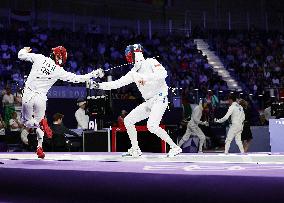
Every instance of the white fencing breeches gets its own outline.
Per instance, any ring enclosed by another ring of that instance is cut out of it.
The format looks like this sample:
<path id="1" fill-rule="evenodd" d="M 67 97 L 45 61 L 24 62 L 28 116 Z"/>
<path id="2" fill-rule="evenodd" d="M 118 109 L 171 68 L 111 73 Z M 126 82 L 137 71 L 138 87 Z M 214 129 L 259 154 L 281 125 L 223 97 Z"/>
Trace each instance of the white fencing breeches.
<path id="1" fill-rule="evenodd" d="M 38 146 L 42 146 L 43 139 L 44 133 L 39 127 L 39 125 L 40 121 L 44 118 L 46 109 L 46 97 L 41 95 L 41 94 L 34 92 L 26 88 L 25 88 L 22 100 L 22 120 L 25 126 L 29 128 L 36 128 L 36 130 L 38 141 Z"/>
<path id="2" fill-rule="evenodd" d="M 199 152 L 201 152 L 206 139 L 205 135 L 199 127 L 198 125 L 194 125 L 190 123 L 188 123 L 186 132 L 185 133 L 182 138 L 179 142 L 178 145 L 181 146 L 189 139 L 191 135 L 195 135 L 198 136 L 199 140 Z"/>
<path id="3" fill-rule="evenodd" d="M 146 101 L 138 106 L 127 115 L 124 119 L 124 123 L 131 142 L 133 148 L 138 148 L 137 133 L 136 129 L 134 124 L 149 117 L 147 124 L 147 128 L 151 133 L 155 134 L 170 145 L 170 147 L 175 147 L 176 145 L 172 140 L 165 130 L 160 127 L 160 122 L 168 105 L 168 101 L 167 97 L 163 97 L 157 96 Z"/>
<path id="4" fill-rule="evenodd" d="M 244 153 L 244 150 L 243 145 L 241 140 L 241 136 L 243 129 L 243 125 L 241 124 L 233 124 L 229 129 L 227 135 L 227 137 L 225 141 L 225 153 L 227 154 L 229 151 L 230 145 L 233 139 L 235 138 L 235 141 L 237 145 L 238 146 L 241 153 Z"/>

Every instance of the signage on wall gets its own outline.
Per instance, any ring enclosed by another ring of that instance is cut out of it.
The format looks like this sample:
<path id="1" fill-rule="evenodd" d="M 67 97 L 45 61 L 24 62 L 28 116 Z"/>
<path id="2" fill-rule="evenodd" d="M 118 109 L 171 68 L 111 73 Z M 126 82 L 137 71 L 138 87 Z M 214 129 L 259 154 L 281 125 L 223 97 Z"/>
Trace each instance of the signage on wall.
<path id="1" fill-rule="evenodd" d="M 80 87 L 62 86 L 54 86 L 48 91 L 47 96 L 49 98 L 63 98 L 72 99 L 85 98 L 86 96 L 86 88 L 84 87 Z"/>

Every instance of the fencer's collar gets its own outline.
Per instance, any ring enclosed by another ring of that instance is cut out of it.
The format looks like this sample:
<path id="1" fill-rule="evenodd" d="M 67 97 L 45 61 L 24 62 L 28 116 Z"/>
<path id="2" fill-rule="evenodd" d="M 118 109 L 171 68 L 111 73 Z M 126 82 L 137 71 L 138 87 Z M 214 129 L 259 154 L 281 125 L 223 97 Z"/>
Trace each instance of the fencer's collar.
<path id="1" fill-rule="evenodd" d="M 138 71 L 142 66 L 143 62 L 145 61 L 144 57 L 140 58 L 137 60 L 136 61 L 136 57 L 135 56 L 135 61 L 133 69 L 134 71 Z"/>
<path id="2" fill-rule="evenodd" d="M 136 63 L 140 63 L 144 61 L 145 61 L 145 59 L 142 52 L 135 52 L 135 65 Z"/>

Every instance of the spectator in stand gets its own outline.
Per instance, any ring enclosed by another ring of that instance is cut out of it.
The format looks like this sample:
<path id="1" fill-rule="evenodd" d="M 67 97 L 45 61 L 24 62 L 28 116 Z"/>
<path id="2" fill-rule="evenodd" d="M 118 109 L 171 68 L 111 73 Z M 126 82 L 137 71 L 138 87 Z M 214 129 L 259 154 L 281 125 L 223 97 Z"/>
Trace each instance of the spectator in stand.
<path id="1" fill-rule="evenodd" d="M 281 79 L 284 78 L 284 64 L 283 51 L 284 41 L 281 33 L 273 32 L 265 32 L 257 31 L 254 27 L 250 31 L 246 32 L 229 32 L 215 32 L 213 38 L 213 46 L 223 59 L 225 64 L 230 71 L 234 71 L 235 76 L 240 79 L 246 87 L 250 93 L 259 94 L 263 94 L 267 87 L 279 88 L 283 83 Z M 259 107 L 261 108 L 260 101 L 258 98 Z"/>
<path id="2" fill-rule="evenodd" d="M 212 90 L 208 90 L 208 93 L 206 98 L 208 103 L 210 104 L 213 109 L 214 109 L 218 106 L 219 102 L 219 100 L 217 96 L 216 96 Z"/>
<path id="3" fill-rule="evenodd" d="M 14 95 L 12 93 L 10 88 L 8 86 L 6 89 L 6 92 L 4 96 L 3 97 L 2 102 L 4 109 L 4 120 L 7 126 L 8 124 L 9 126 L 9 122 L 12 117 L 12 113 L 15 112 L 14 101 Z"/>
<path id="4" fill-rule="evenodd" d="M 2 118 L 1 113 L 0 115 L 0 136 L 5 135 L 5 131 L 6 125 L 3 119 Z"/>
<path id="5" fill-rule="evenodd" d="M 199 83 L 207 83 L 208 79 L 206 75 L 202 72 L 199 77 Z"/>
<path id="6" fill-rule="evenodd" d="M 127 112 L 126 110 L 122 110 L 120 115 L 117 120 L 117 124 L 119 128 L 125 128 L 124 121 L 125 116 L 126 118 Z"/>
<path id="7" fill-rule="evenodd" d="M 181 97 L 182 101 L 183 113 L 183 120 L 187 120 L 189 121 L 191 117 L 192 111 L 192 109 L 190 103 L 190 96 L 189 87 L 186 87 L 186 88 L 182 90 L 182 94 Z"/>
<path id="8" fill-rule="evenodd" d="M 17 81 L 21 87 L 23 84 L 23 77 L 27 71 L 25 64 L 17 64 L 17 57 L 16 53 L 19 46 L 26 43 L 33 43 L 33 50 L 42 53 L 48 53 L 48 48 L 54 44 L 55 39 L 59 39 L 63 41 L 67 44 L 70 51 L 68 63 L 66 65 L 66 69 L 70 71 L 84 73 L 92 66 L 96 66 L 100 63 L 105 68 L 117 65 L 124 64 L 124 60 L 121 54 L 121 41 L 126 44 L 131 44 L 133 41 L 140 42 L 144 45 L 146 53 L 150 56 L 160 56 L 161 63 L 167 67 L 168 75 L 172 77 L 169 85 L 173 87 L 184 86 L 182 87 L 192 86 L 199 89 L 199 72 L 204 73 L 200 76 L 209 84 L 214 85 L 211 83 L 212 77 L 210 74 L 211 69 L 206 58 L 198 49 L 192 38 L 175 35 L 165 36 L 159 36 L 156 32 L 152 40 L 148 40 L 144 35 L 136 36 L 127 28 L 122 29 L 121 33 L 109 35 L 97 33 L 95 36 L 80 32 L 71 33 L 66 30 L 48 30 L 37 27 L 30 27 L 26 26 L 14 26 L 8 27 L 4 33 L 6 37 L 13 32 L 13 40 L 2 40 L 1 45 L 2 45 L 1 52 L 5 53 L 5 59 L 0 61 L 1 78 L 5 82 L 10 81 L 13 79 Z M 112 94 L 117 96 L 117 98 L 123 98 L 127 99 L 133 96 L 124 94 L 129 91 L 113 91 Z M 120 70 L 115 70 L 111 72 L 114 81 L 121 75 L 120 71 L 128 72 L 127 67 Z M 137 95 L 137 90 L 134 91 L 133 95 Z M 97 64 L 92 65 L 94 61 L 98 61 Z M 182 82 L 177 81 L 182 77 Z M 56 84 L 64 84 L 62 81 Z M 32 35 L 29 31 L 27 30 L 32 30 Z M 8 53 L 11 55 L 9 60 Z M 1 59 L 3 54 L 0 54 Z"/>
<path id="9" fill-rule="evenodd" d="M 21 140 L 24 144 L 26 148 L 28 147 L 29 143 L 28 137 L 30 129 L 25 127 L 23 127 L 23 130 L 21 132 Z"/>
<path id="10" fill-rule="evenodd" d="M 208 90 L 207 96 L 206 97 L 208 104 L 208 112 L 204 112 L 206 113 L 204 114 L 208 116 L 207 120 L 209 121 L 213 121 L 214 117 L 215 119 L 215 114 L 216 108 L 217 108 L 219 104 L 219 100 L 217 96 L 216 96 L 212 90 Z"/>
<path id="11" fill-rule="evenodd" d="M 4 105 L 8 104 L 12 104 L 13 106 L 14 102 L 14 96 L 11 91 L 11 88 L 7 87 L 6 90 L 6 92 L 3 97 L 2 102 Z"/>
<path id="12" fill-rule="evenodd" d="M 278 78 L 275 73 L 272 79 L 272 83 L 274 87 L 279 87 L 280 83 Z"/>
<path id="13" fill-rule="evenodd" d="M 11 133 L 12 132 L 18 132 L 16 133 L 20 135 L 20 131 L 21 133 L 22 129 L 24 126 L 18 119 L 17 117 L 17 113 L 15 112 L 12 113 L 12 117 L 9 121 L 9 125 Z"/>
<path id="14" fill-rule="evenodd" d="M 15 111 L 17 112 L 17 116 L 20 121 L 21 117 L 22 103 L 22 91 L 18 86 L 18 88 L 15 94 L 14 95 L 14 101 Z"/>

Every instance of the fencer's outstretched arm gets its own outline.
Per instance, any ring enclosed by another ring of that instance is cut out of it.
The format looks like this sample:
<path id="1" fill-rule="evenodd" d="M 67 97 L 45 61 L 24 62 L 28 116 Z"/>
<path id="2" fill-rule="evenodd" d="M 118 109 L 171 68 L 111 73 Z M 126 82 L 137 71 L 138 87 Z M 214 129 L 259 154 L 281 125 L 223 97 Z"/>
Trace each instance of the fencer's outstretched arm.
<path id="1" fill-rule="evenodd" d="M 40 54 L 30 53 L 32 50 L 30 47 L 25 47 L 19 51 L 18 54 L 18 58 L 21 60 L 29 61 L 30 62 L 35 63 L 33 62 L 37 59 L 36 58 L 40 57 L 44 57 L 44 56 Z"/>
<path id="2" fill-rule="evenodd" d="M 224 122 L 230 117 L 233 112 L 233 105 L 231 105 L 228 110 L 226 114 L 223 118 L 219 119 L 215 119 L 215 122 L 219 123 L 223 123 Z"/>
<path id="3" fill-rule="evenodd" d="M 134 82 L 133 75 L 132 71 L 129 72 L 124 76 L 117 80 L 109 82 L 105 82 L 99 83 L 98 84 L 94 82 L 92 86 L 97 85 L 96 89 L 97 88 L 104 90 L 118 89 L 119 88 L 127 85 L 133 82 Z"/>
<path id="4" fill-rule="evenodd" d="M 91 72 L 87 74 L 83 75 L 77 75 L 73 73 L 65 71 L 63 68 L 61 68 L 59 69 L 60 73 L 60 77 L 59 78 L 60 80 L 75 83 L 83 83 L 88 81 L 92 78 L 103 77 L 104 74 L 103 73 L 102 69 L 98 69 Z"/>

